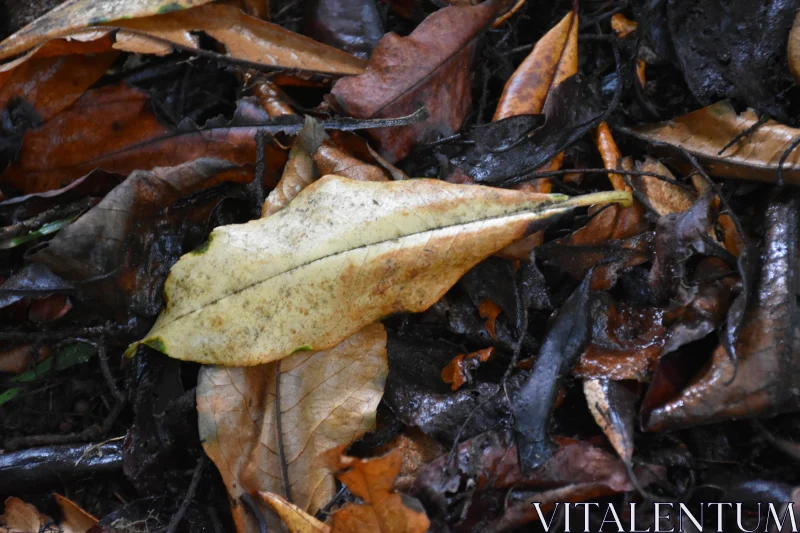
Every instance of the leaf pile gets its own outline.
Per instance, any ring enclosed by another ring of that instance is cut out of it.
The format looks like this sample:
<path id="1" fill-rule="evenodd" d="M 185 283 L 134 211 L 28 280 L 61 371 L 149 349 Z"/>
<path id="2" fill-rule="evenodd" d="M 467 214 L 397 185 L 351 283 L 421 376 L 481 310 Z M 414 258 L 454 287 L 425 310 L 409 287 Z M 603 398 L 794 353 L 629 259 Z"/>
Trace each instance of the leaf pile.
<path id="1" fill-rule="evenodd" d="M 794 501 L 800 493 L 800 475 L 786 461 L 800 461 L 798 284 L 800 99 L 800 0 L 551 2 L 375 0 L 133 0 L 68 0 L 36 19 L 31 12 L 56 0 L 2 6 L 0 53 L 0 464 L 1 530 L 92 532 L 482 533 L 562 528 L 564 504 L 587 504 L 586 530 L 606 530 L 611 517 L 640 531 L 681 528 L 677 514 L 663 519 L 650 503 L 739 502 L 743 512 L 705 513 L 701 530 L 759 529 L 767 504 Z M 612 506 L 594 517 L 593 506 Z"/>

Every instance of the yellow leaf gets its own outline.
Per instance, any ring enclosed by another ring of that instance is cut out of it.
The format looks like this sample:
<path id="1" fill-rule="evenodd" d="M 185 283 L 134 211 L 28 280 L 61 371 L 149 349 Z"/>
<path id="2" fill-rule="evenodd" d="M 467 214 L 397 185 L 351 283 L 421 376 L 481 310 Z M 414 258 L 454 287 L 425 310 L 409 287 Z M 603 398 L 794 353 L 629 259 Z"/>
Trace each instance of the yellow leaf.
<path id="1" fill-rule="evenodd" d="M 197 399 L 199 434 L 207 454 L 216 464 L 234 502 L 245 492 L 269 492 L 286 495 L 284 487 L 289 484 L 292 502 L 302 510 L 314 513 L 335 494 L 335 483 L 331 474 L 315 460 L 321 451 L 352 442 L 375 427 L 375 411 L 382 396 L 388 368 L 385 330 L 382 324 L 371 324 L 330 350 L 298 352 L 280 361 L 280 423 L 282 438 L 278 438 L 278 416 L 275 403 L 277 363 L 243 368 L 205 366 L 201 369 L 197 389 Z M 232 510 L 241 531 L 248 531 L 249 516 L 239 505 Z M 284 480 L 283 465 L 279 455 L 282 442 L 288 479 Z"/>
<path id="2" fill-rule="evenodd" d="M 330 533 L 330 527 L 321 522 L 277 494 L 266 492 L 260 492 L 259 494 L 263 501 L 269 505 L 278 515 L 286 525 L 290 533 Z"/>
<path id="3" fill-rule="evenodd" d="M 562 195 L 538 195 L 481 186 L 456 185 L 430 179 L 389 182 L 361 182 L 328 175 L 303 190 L 286 208 L 267 218 L 214 229 L 206 245 L 182 257 L 172 269 L 165 286 L 166 308 L 142 343 L 175 358 L 210 364 L 246 366 L 278 360 L 300 349 L 320 350 L 330 348 L 366 325 L 393 312 L 421 312 L 437 301 L 466 271 L 485 258 L 527 234 L 531 224 L 579 206 L 598 203 L 631 201 L 628 192 L 598 193 L 572 198 Z M 132 344 L 127 353 L 132 356 L 137 343 Z"/>

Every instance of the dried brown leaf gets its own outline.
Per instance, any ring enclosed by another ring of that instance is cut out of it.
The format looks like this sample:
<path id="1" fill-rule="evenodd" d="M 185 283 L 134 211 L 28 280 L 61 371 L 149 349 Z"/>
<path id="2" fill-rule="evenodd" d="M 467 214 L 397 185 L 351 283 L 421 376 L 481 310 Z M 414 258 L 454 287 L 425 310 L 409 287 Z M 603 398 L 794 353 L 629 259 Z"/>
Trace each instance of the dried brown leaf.
<path id="1" fill-rule="evenodd" d="M 261 491 L 284 494 L 285 483 L 291 487 L 292 501 L 301 509 L 313 514 L 335 494 L 334 479 L 316 459 L 320 453 L 333 447 L 350 443 L 374 427 L 376 407 L 381 398 L 388 369 L 386 351 L 386 334 L 382 324 L 373 324 L 356 333 L 332 349 L 316 352 L 298 352 L 280 361 L 280 415 L 283 434 L 280 440 L 277 431 L 275 392 L 278 367 L 276 363 L 244 368 L 229 368 L 205 366 L 201 369 L 197 393 L 200 434 L 207 454 L 217 465 L 233 500 L 237 500 L 244 492 Z M 233 511 L 241 532 L 258 531 L 252 519 L 239 504 Z M 285 481 L 279 451 L 282 439 L 289 479 Z"/>
<path id="2" fill-rule="evenodd" d="M 721 101 L 705 108 L 665 122 L 644 125 L 622 130 L 638 138 L 652 142 L 672 155 L 680 155 L 677 147 L 682 147 L 691 153 L 715 176 L 772 182 L 776 181 L 778 165 L 785 151 L 796 137 L 800 136 L 800 130 L 769 120 L 720 154 L 721 150 L 732 140 L 754 126 L 759 118 L 751 108 L 738 115 L 729 101 Z M 789 183 L 800 183 L 800 150 L 794 150 L 784 162 L 783 179 Z M 686 159 L 681 156 L 676 159 L 676 164 Z"/>
<path id="3" fill-rule="evenodd" d="M 383 37 L 373 52 L 364 75 L 340 79 L 331 91 L 347 113 L 358 118 L 373 118 L 403 116 L 414 112 L 422 102 L 430 116 L 424 121 L 414 125 L 398 128 L 370 130 L 370 134 L 377 142 L 383 156 L 392 163 L 406 156 L 414 145 L 436 139 L 440 135 L 451 135 L 458 131 L 471 106 L 470 66 L 476 37 L 491 23 L 503 2 L 491 0 L 472 7 L 450 6 L 437 11 L 424 20 L 407 38 L 390 32 Z"/>

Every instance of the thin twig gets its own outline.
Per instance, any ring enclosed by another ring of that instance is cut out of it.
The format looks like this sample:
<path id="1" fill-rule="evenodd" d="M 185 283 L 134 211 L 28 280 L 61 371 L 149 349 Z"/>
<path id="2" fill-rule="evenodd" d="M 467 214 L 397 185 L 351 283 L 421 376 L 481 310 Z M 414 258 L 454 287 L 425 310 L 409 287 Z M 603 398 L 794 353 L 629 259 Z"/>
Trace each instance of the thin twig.
<path id="1" fill-rule="evenodd" d="M 206 457 L 201 455 L 194 470 L 192 478 L 189 487 L 179 508 L 172 517 L 166 529 L 166 533 L 175 533 L 179 524 L 186 512 L 195 495 L 204 469 L 206 464 Z"/>
<path id="2" fill-rule="evenodd" d="M 276 362 L 276 377 L 275 400 L 276 425 L 278 437 L 278 448 L 285 494 L 286 500 L 292 503 L 291 489 L 288 472 L 288 466 L 286 460 L 282 427 L 282 416 L 280 404 L 280 387 L 281 365 L 281 361 Z"/>
<path id="3" fill-rule="evenodd" d="M 248 493 L 243 493 L 240 498 L 245 507 L 251 513 L 258 523 L 259 533 L 268 533 L 268 528 L 262 512 L 252 496 Z"/>
<path id="4" fill-rule="evenodd" d="M 103 375 L 112 394 L 118 402 L 119 401 L 124 402 L 126 399 L 125 395 L 116 385 L 115 379 L 110 369 L 106 352 L 104 339 L 101 338 L 96 345 L 98 349 L 98 354 L 101 370 Z"/>
<path id="5" fill-rule="evenodd" d="M 762 125 L 767 122 L 768 118 L 767 116 L 762 116 L 752 125 L 744 130 L 740 132 L 731 139 L 723 148 L 718 151 L 717 155 L 720 156 L 729 148 L 738 142 L 742 139 L 751 135 Z"/>
<path id="6" fill-rule="evenodd" d="M 800 144 L 800 135 L 794 139 L 790 145 L 783 153 L 778 165 L 776 179 L 778 187 L 784 185 L 783 176 L 783 170 L 785 162 L 794 149 Z"/>

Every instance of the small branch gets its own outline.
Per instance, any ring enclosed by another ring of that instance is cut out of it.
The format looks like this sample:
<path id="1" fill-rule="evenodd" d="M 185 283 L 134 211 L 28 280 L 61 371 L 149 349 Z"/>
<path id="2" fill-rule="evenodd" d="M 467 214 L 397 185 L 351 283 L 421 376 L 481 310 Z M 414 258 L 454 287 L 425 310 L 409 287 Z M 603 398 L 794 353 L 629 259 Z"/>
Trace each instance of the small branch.
<path id="1" fill-rule="evenodd" d="M 194 471 L 189 487 L 179 508 L 172 517 L 166 529 L 166 533 L 175 533 L 189 506 L 194 498 L 204 469 L 206 465 L 206 457 L 203 456 L 199 459 Z"/>

